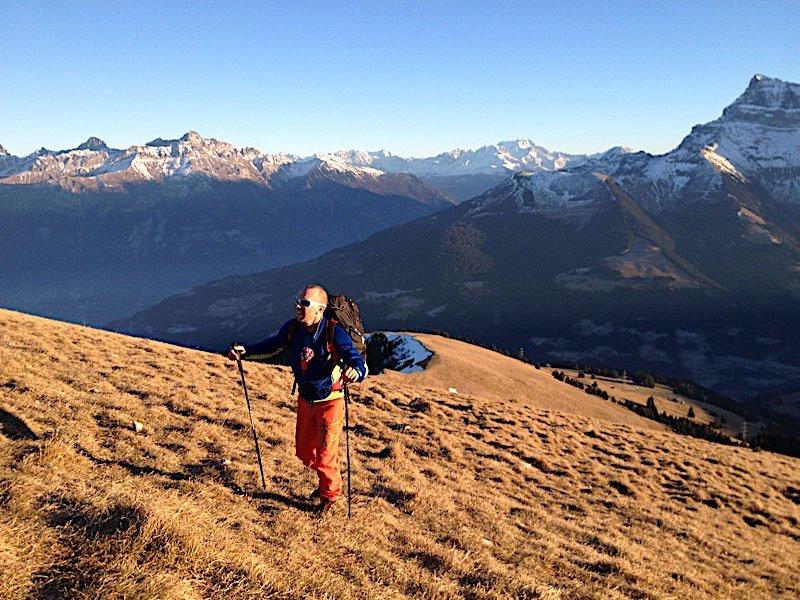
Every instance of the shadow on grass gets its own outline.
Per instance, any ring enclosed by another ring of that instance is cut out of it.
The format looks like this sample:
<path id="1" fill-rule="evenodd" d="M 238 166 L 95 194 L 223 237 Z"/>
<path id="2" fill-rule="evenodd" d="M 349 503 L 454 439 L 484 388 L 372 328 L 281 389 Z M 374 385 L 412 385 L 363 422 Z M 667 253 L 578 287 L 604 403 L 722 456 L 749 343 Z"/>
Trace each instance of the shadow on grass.
<path id="1" fill-rule="evenodd" d="M 289 496 L 265 490 L 247 491 L 234 481 L 231 473 L 222 462 L 211 460 L 204 460 L 199 463 L 186 465 L 186 472 L 176 471 L 168 471 L 147 465 L 141 466 L 122 460 L 113 460 L 96 457 L 86 450 L 78 446 L 77 451 L 96 465 L 121 467 L 134 476 L 143 476 L 152 475 L 165 478 L 174 481 L 184 481 L 209 477 L 222 485 L 238 496 L 270 501 L 274 504 L 282 505 L 306 512 L 310 512 L 315 509 L 307 502 L 303 502 Z M 265 506 L 258 509 L 262 512 L 272 514 L 279 510 L 281 506 Z"/>
<path id="2" fill-rule="evenodd" d="M 53 528 L 64 547 L 63 555 L 57 557 L 53 563 L 33 576 L 33 580 L 41 582 L 26 597 L 37 600 L 84 597 L 100 597 L 99 587 L 107 575 L 107 566 L 88 559 L 96 553 L 101 553 L 107 545 L 112 544 L 118 553 L 123 554 L 130 549 L 132 542 L 141 532 L 147 517 L 138 507 L 116 502 L 104 510 L 73 498 L 54 496 L 45 497 L 43 504 L 48 506 L 48 524 Z"/>
<path id="3" fill-rule="evenodd" d="M 22 440 L 35 440 L 39 438 L 23 420 L 17 417 L 13 414 L 0 408 L 0 433 L 10 439 L 15 441 Z"/>

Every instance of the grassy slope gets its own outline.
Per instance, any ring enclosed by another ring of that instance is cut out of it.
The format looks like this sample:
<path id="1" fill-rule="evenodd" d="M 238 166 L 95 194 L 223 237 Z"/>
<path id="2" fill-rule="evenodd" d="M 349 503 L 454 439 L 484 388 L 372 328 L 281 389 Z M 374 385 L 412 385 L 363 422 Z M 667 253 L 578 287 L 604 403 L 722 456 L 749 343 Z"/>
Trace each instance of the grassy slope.
<path id="1" fill-rule="evenodd" d="M 258 491 L 252 444 L 234 366 L 222 357 L 0 310 L 0 573 L 0 597 L 169 598 L 238 597 L 478 598 L 669 597 L 795 597 L 800 591 L 800 460 L 718 445 L 634 425 L 542 409 L 516 393 L 505 399 L 467 395 L 468 383 L 451 382 L 465 391 L 455 396 L 437 387 L 415 388 L 394 377 L 377 377 L 364 386 L 353 406 L 354 519 L 312 517 L 303 498 L 314 486 L 292 454 L 293 406 L 287 369 L 247 364 L 268 477 L 268 491 Z M 574 390 L 575 414 L 587 396 Z M 135 418 L 146 425 L 138 435 L 128 425 Z M 540 382 L 533 379 L 530 398 L 536 397 Z"/>
<path id="2" fill-rule="evenodd" d="M 552 369 L 536 369 L 531 365 L 465 342 L 434 335 L 414 333 L 415 337 L 435 354 L 424 372 L 406 374 L 387 372 L 386 378 L 394 383 L 443 390 L 454 387 L 462 394 L 466 393 L 490 401 L 499 409 L 507 404 L 580 415 L 630 425 L 637 428 L 667 430 L 665 426 L 635 414 L 625 408 L 583 393 L 576 393 L 575 388 L 552 378 Z"/>

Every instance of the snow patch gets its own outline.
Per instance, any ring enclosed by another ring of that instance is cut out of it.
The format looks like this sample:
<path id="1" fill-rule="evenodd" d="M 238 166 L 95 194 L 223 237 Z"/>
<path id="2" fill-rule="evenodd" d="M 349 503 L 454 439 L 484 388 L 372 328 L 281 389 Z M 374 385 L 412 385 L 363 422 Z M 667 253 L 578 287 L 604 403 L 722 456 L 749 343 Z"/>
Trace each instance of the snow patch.
<path id="1" fill-rule="evenodd" d="M 389 342 L 391 352 L 387 362 L 393 370 L 405 373 L 422 372 L 433 354 L 422 343 L 411 335 L 392 332 L 384 332 Z"/>
<path id="2" fill-rule="evenodd" d="M 719 172 L 726 173 L 733 176 L 743 182 L 747 180 L 733 165 L 727 158 L 716 153 L 717 144 L 704 147 L 700 152 L 702 157 L 706 160 Z"/>

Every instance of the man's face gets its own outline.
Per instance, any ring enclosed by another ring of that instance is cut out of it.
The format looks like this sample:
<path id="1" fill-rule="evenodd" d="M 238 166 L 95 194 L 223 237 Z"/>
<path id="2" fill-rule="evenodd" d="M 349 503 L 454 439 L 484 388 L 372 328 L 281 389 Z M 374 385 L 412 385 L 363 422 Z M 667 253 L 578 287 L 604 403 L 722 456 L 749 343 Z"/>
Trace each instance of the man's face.
<path id="1" fill-rule="evenodd" d="M 297 300 L 305 299 L 311 302 L 310 306 L 306 307 L 299 305 L 296 301 L 295 308 L 296 320 L 302 324 L 309 327 L 318 324 L 322 318 L 325 307 L 323 303 L 324 299 L 320 291 L 316 289 L 303 289 L 297 296 Z"/>

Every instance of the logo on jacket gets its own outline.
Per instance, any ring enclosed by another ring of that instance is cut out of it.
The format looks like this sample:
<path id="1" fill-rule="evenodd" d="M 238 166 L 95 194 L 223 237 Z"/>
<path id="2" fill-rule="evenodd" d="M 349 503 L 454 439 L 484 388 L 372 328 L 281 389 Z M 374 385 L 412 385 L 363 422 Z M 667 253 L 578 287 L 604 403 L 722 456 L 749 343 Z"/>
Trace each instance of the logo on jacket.
<path id="1" fill-rule="evenodd" d="M 300 356 L 301 361 L 300 363 L 301 369 L 304 373 L 308 366 L 308 365 L 315 355 L 314 351 L 311 347 L 305 346 L 302 350 Z"/>

